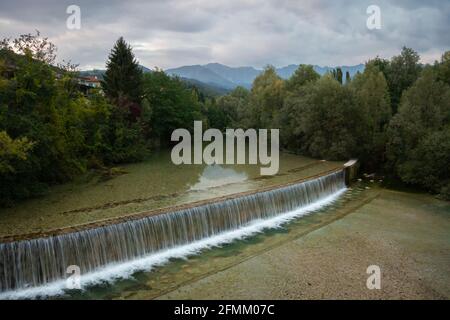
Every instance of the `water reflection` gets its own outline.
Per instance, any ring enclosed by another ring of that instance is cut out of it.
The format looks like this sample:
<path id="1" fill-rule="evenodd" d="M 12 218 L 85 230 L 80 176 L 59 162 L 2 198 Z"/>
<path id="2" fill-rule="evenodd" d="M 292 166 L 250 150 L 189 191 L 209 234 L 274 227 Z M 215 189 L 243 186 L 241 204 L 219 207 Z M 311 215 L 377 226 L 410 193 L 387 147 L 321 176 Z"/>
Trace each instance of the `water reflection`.
<path id="1" fill-rule="evenodd" d="M 200 190 L 205 190 L 209 188 L 216 187 L 233 183 L 237 183 L 245 181 L 249 178 L 246 172 L 239 172 L 231 167 L 226 168 L 220 165 L 215 164 L 215 165 L 206 166 L 203 171 L 199 176 L 198 181 L 188 189 L 197 191 Z"/>

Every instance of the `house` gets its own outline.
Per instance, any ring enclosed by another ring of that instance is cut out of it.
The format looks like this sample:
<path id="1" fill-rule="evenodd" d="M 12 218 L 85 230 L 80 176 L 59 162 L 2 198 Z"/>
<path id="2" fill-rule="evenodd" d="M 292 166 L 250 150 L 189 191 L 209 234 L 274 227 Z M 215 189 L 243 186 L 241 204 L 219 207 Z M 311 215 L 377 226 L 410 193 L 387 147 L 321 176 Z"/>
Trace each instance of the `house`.
<path id="1" fill-rule="evenodd" d="M 100 93 L 102 93 L 101 86 L 101 81 L 96 77 L 98 76 L 82 76 L 76 78 L 80 91 L 84 93 L 85 95 L 89 95 L 90 94 L 92 90 L 98 89 Z"/>
<path id="2" fill-rule="evenodd" d="M 78 82 L 79 85 L 82 86 L 90 88 L 100 88 L 101 86 L 101 81 L 96 77 L 98 76 L 88 76 L 84 77 L 79 77 L 77 78 Z"/>

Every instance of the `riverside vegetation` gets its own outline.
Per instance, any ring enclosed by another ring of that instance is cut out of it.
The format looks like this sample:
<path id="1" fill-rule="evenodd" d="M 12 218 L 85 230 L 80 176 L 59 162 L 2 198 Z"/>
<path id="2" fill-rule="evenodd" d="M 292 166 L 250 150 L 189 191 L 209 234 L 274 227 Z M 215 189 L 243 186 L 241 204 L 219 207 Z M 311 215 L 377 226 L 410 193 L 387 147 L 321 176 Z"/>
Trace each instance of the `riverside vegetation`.
<path id="1" fill-rule="evenodd" d="M 66 182 L 88 170 L 115 172 L 111 168 L 118 164 L 142 161 L 154 149 L 169 144 L 172 131 L 178 128 L 193 129 L 194 120 L 202 120 L 205 128 L 280 128 L 280 146 L 292 152 L 323 159 L 336 160 L 358 157 L 366 170 L 376 171 L 432 192 L 450 200 L 450 52 L 445 52 L 440 60 L 431 65 L 421 65 L 417 52 L 404 47 L 400 54 L 387 61 L 378 57 L 366 62 L 365 70 L 352 79 L 338 69 L 321 77 L 309 65 L 301 65 L 290 79 L 284 80 L 277 75 L 274 68 L 269 66 L 255 79 L 251 90 L 240 87 L 221 97 L 213 97 L 158 69 L 144 74 L 133 54 L 131 47 L 121 38 L 115 43 L 107 62 L 107 69 L 102 82 L 102 90 L 94 89 L 84 94 L 78 87 L 76 66 L 69 63 L 55 65 L 56 47 L 38 33 L 23 35 L 14 40 L 4 39 L 0 44 L 0 205 L 9 206 L 18 201 L 45 193 L 51 185 Z"/>

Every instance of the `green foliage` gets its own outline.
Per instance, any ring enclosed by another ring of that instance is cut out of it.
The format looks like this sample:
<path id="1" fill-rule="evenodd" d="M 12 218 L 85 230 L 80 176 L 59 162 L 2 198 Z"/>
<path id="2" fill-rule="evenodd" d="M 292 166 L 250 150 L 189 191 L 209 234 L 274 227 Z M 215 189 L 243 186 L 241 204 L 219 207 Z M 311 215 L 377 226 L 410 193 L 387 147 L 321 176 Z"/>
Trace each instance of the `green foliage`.
<path id="1" fill-rule="evenodd" d="M 407 157 L 404 162 L 399 163 L 397 168 L 398 173 L 402 180 L 408 183 L 422 186 L 427 189 L 436 193 L 440 193 L 442 197 L 450 200 L 450 195 L 448 187 L 450 187 L 450 125 L 443 130 L 430 132 L 420 139 L 417 145 L 409 151 Z"/>
<path id="2" fill-rule="evenodd" d="M 293 129 L 293 133 L 297 138 L 299 151 L 310 156 L 329 159 L 347 159 L 359 153 L 359 140 L 362 135 L 362 126 L 363 114 L 362 110 L 356 107 L 352 93 L 350 89 L 342 85 L 330 76 L 326 75 L 314 83 L 307 84 L 299 91 L 294 95 L 290 96 L 285 105 L 285 110 L 291 114 L 289 127 Z"/>
<path id="3" fill-rule="evenodd" d="M 268 66 L 259 76 L 255 78 L 250 94 L 249 101 L 250 99 L 249 111 L 251 116 L 245 119 L 246 127 L 253 127 L 270 128 L 274 121 L 278 116 L 283 104 L 284 94 L 284 82 L 277 74 L 273 66 Z"/>
<path id="4" fill-rule="evenodd" d="M 210 107 L 207 106 L 207 117 L 209 120 L 210 127 L 217 128 L 223 130 L 227 128 L 235 128 L 243 126 L 246 127 L 245 121 L 249 115 L 247 112 L 248 111 L 249 91 L 242 87 L 236 87 L 229 95 L 223 96 L 215 100 L 213 100 Z"/>
<path id="5" fill-rule="evenodd" d="M 128 111 L 113 107 L 111 115 L 109 118 L 109 125 L 103 126 L 97 134 L 98 139 L 95 150 L 95 158 L 100 158 L 104 163 L 109 165 L 123 163 L 136 162 L 145 158 L 148 154 L 148 143 L 145 137 L 144 129 L 140 122 L 131 122 L 126 119 L 129 117 Z"/>
<path id="6" fill-rule="evenodd" d="M 28 53 L 25 57 L 17 58 L 14 75 L 10 78 L 2 78 L 3 85 L 0 89 L 0 129 L 17 142 L 33 141 L 33 148 L 28 151 L 26 157 L 16 158 L 9 164 L 10 170 L 0 172 L 2 183 L 1 191 L 3 203 L 8 202 L 12 199 L 28 197 L 40 193 L 45 190 L 45 185 L 66 181 L 86 169 L 86 159 L 80 155 L 86 152 L 86 135 L 93 134 L 90 130 L 96 130 L 96 126 L 89 128 L 85 126 L 84 120 L 88 119 L 97 107 L 78 93 L 74 93 L 70 84 L 70 77 L 62 76 L 58 81 L 52 67 L 45 63 L 35 59 Z"/>
<path id="7" fill-rule="evenodd" d="M 5 131 L 0 131 L 0 174 L 10 173 L 14 173 L 15 170 L 13 162 L 18 161 L 26 161 L 29 150 L 33 147 L 33 143 L 29 141 L 25 138 L 12 139 Z"/>
<path id="8" fill-rule="evenodd" d="M 419 76 L 421 71 L 421 67 L 419 63 L 420 58 L 418 54 L 413 50 L 411 48 L 403 47 L 400 55 L 393 57 L 390 61 L 378 58 L 378 57 L 368 63 L 376 65 L 381 72 L 383 72 L 388 84 L 392 108 L 394 114 L 396 114 L 403 92 L 407 89 L 416 81 Z"/>
<path id="9" fill-rule="evenodd" d="M 369 60 L 366 64 L 366 68 L 368 65 L 372 65 L 376 67 L 384 74 L 385 78 L 387 77 L 389 70 L 390 65 L 390 61 L 385 59 L 383 59 L 378 56 L 373 59 Z"/>
<path id="10" fill-rule="evenodd" d="M 108 119 L 109 123 L 102 123 L 95 137 L 94 158 L 100 159 L 107 164 L 112 164 L 138 161 L 143 159 L 148 153 L 149 142 L 147 141 L 149 128 L 147 127 L 145 122 L 148 118 L 148 105 L 142 102 L 143 92 L 143 73 L 140 66 L 135 58 L 131 48 L 121 36 L 116 42 L 110 53 L 106 66 L 107 68 L 103 77 L 102 86 L 106 96 L 112 104 L 111 108 L 105 107 L 104 109 L 108 114 Z"/>
<path id="11" fill-rule="evenodd" d="M 158 70 L 150 73 L 145 73 L 143 83 L 145 98 L 151 111 L 152 120 L 146 124 L 152 129 L 153 136 L 163 144 L 169 144 L 172 131 L 178 128 L 192 128 L 194 120 L 201 120 L 201 114 L 198 93 L 194 90 L 187 87 L 180 79 L 171 77 L 162 71 Z"/>
<path id="12" fill-rule="evenodd" d="M 438 79 L 450 85 L 450 51 L 446 51 L 442 56 L 440 63 L 435 63 L 435 67 L 437 70 L 438 75 Z"/>
<path id="13" fill-rule="evenodd" d="M 352 90 L 355 98 L 355 102 L 359 112 L 362 112 L 364 131 L 361 141 L 359 158 L 367 168 L 372 170 L 378 168 L 383 163 L 385 155 L 386 133 L 386 127 L 390 120 L 392 114 L 387 83 L 383 74 L 375 64 L 367 64 L 364 72 L 355 76 L 354 80 L 349 84 Z"/>
<path id="14" fill-rule="evenodd" d="M 254 82 L 251 92 L 240 97 L 233 93 L 211 102 L 206 113 L 211 125 L 223 128 L 229 125 L 247 128 L 280 128 L 281 146 L 288 150 L 319 158 L 342 160 L 355 157 L 360 159 L 366 171 L 384 170 L 395 175 L 405 182 L 424 187 L 450 199 L 449 165 L 450 161 L 450 88 L 450 52 L 444 53 L 440 62 L 424 68 L 419 65 L 419 56 L 412 49 L 403 48 L 401 54 L 388 60 L 377 57 L 367 62 L 364 73 L 358 73 L 350 82 L 350 74 L 346 74 L 346 84 L 342 86 L 342 71 L 337 68 L 321 78 L 310 66 L 301 65 L 290 79 L 284 81 L 279 78 L 272 67 L 268 67 Z"/>
<path id="15" fill-rule="evenodd" d="M 398 114 L 394 116 L 389 126 L 387 147 L 388 167 L 392 172 L 406 182 L 420 185 L 433 191 L 438 192 L 447 185 L 450 178 L 449 173 L 449 147 L 448 142 L 450 122 L 450 86 L 439 79 L 436 71 L 431 68 L 426 68 L 418 80 L 404 93 Z"/>
<path id="16" fill-rule="evenodd" d="M 79 91 L 72 66 L 66 69 L 57 68 L 47 63 L 52 59 L 53 50 L 28 50 L 27 48 L 39 48 L 52 47 L 43 38 L 41 47 L 36 37 L 20 36 L 20 43 L 24 54 L 17 54 L 9 49 L 2 49 L 0 53 L 0 134 L 2 149 L 0 156 L 0 178 L 2 182 L 0 189 L 0 205 L 6 205 L 17 199 L 26 198 L 44 193 L 49 185 L 67 181 L 82 173 L 91 166 L 141 160 L 147 151 L 142 128 L 137 122 L 130 122 L 130 111 L 112 105 L 99 93 L 93 93 L 86 97 Z M 7 47 L 8 41 L 2 41 L 3 47 Z M 14 39 L 13 44 L 19 41 Z"/>
<path id="17" fill-rule="evenodd" d="M 394 112 L 396 111 L 400 101 L 403 91 L 410 87 L 416 80 L 419 76 L 421 68 L 419 64 L 419 55 L 413 50 L 409 48 L 404 47 L 400 55 L 392 58 L 389 68 L 389 72 L 387 78 L 390 90 L 390 93 Z"/>
<path id="18" fill-rule="evenodd" d="M 221 101 L 220 107 L 215 99 L 209 99 L 203 103 L 202 113 L 206 118 L 208 127 L 212 128 L 216 128 L 223 131 L 228 127 L 231 122 L 226 113 L 228 105 L 225 100 L 228 100 L 229 96 L 219 98 L 219 101 Z M 235 109 L 234 103 L 231 107 Z"/>
<path id="19" fill-rule="evenodd" d="M 298 68 L 291 77 L 291 78 L 286 81 L 286 90 L 291 91 L 295 91 L 296 88 L 299 88 L 311 81 L 315 81 L 319 79 L 320 75 L 314 70 L 312 65 L 300 65 Z"/>
<path id="20" fill-rule="evenodd" d="M 280 117 L 278 118 L 282 144 L 286 149 L 312 156 L 329 159 L 347 159 L 351 157 L 361 158 L 362 162 L 369 167 L 375 167 L 381 163 L 384 152 L 385 128 L 391 116 L 387 85 L 383 75 L 377 68 L 368 66 L 363 74 L 356 75 L 355 79 L 345 87 L 338 81 L 340 72 L 336 71 L 321 78 L 315 73 L 311 66 L 301 66 L 288 82 L 283 108 Z"/>
<path id="21" fill-rule="evenodd" d="M 30 33 L 19 35 L 19 37 L 12 40 L 8 38 L 4 39 L 0 41 L 0 50 L 17 53 L 21 55 L 25 55 L 32 56 L 34 59 L 50 65 L 53 64 L 56 58 L 56 52 L 57 50 L 55 45 L 49 41 L 47 37 L 41 37 L 40 33 L 37 29 L 34 35 Z"/>
<path id="22" fill-rule="evenodd" d="M 312 88 L 320 78 L 320 75 L 316 73 L 311 65 L 300 65 L 291 78 L 286 81 L 286 93 L 282 109 L 277 118 L 275 127 L 281 128 L 280 135 L 282 146 L 287 149 L 296 152 L 305 152 L 302 147 L 304 139 L 303 137 L 303 133 L 299 126 L 299 122 L 303 116 L 301 108 L 299 106 L 299 100 L 308 95 Z"/>

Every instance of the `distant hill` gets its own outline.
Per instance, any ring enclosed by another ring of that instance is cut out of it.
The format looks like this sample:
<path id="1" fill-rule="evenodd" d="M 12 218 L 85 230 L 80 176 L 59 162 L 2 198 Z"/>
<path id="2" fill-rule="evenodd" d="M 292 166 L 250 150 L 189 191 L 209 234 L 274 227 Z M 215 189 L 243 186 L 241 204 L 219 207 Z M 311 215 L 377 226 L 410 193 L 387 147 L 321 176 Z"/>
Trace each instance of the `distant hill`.
<path id="1" fill-rule="evenodd" d="M 195 87 L 207 97 L 216 97 L 220 96 L 225 95 L 231 92 L 231 89 L 227 89 L 222 87 L 211 84 L 207 84 L 197 80 L 193 79 L 179 78 L 186 83 L 188 87 Z"/>
<path id="2" fill-rule="evenodd" d="M 152 70 L 142 65 L 139 65 L 141 69 L 144 73 L 152 72 Z"/>
<path id="3" fill-rule="evenodd" d="M 276 69 L 277 73 L 281 78 L 286 79 L 290 78 L 293 74 L 298 68 L 298 65 L 292 64 L 287 66 L 279 68 Z M 315 65 L 314 68 L 316 71 L 317 73 L 316 67 Z M 322 73 L 318 72 L 318 73 L 322 75 Z"/>
<path id="4" fill-rule="evenodd" d="M 193 65 L 191 66 L 185 66 L 173 69 L 166 70 L 166 73 L 173 76 L 177 76 L 188 79 L 193 79 L 204 83 L 208 85 L 211 85 L 227 89 L 232 89 L 237 86 L 235 83 L 227 79 L 226 77 L 211 70 L 208 67 L 199 65 Z"/>
<path id="5" fill-rule="evenodd" d="M 172 76 L 178 76 L 190 86 L 195 86 L 207 96 L 214 96 L 226 94 L 238 86 L 242 86 L 250 90 L 254 79 L 263 71 L 250 66 L 238 67 L 231 67 L 217 63 L 210 63 L 205 65 L 197 65 L 185 66 L 165 70 L 166 73 Z M 281 78 L 286 79 L 290 78 L 300 65 L 292 64 L 284 67 L 276 68 L 276 72 Z M 364 63 L 352 66 L 341 66 L 345 80 L 345 74 L 348 70 L 352 78 L 358 72 L 364 72 Z M 81 71 L 79 75 L 86 76 L 97 76 L 97 78 L 102 79 L 105 71 L 100 69 Z M 314 70 L 321 75 L 322 75 L 338 67 L 323 66 L 313 65 Z M 152 70 L 146 67 L 141 65 L 143 72 L 152 72 Z"/>
<path id="6" fill-rule="evenodd" d="M 183 78 L 192 79 L 208 84 L 221 87 L 225 89 L 233 89 L 238 86 L 242 86 L 250 89 L 253 81 L 263 70 L 250 67 L 231 67 L 217 63 L 211 63 L 204 65 L 200 65 L 184 66 L 166 70 L 167 74 L 179 76 Z M 277 73 L 281 78 L 286 79 L 290 78 L 300 65 L 292 64 L 287 66 L 279 68 L 276 68 Z M 357 72 L 364 72 L 364 64 L 360 64 L 353 66 L 340 66 L 344 75 L 348 70 L 352 78 Z M 320 66 L 314 65 L 313 67 L 316 72 L 322 75 L 338 67 Z"/>
<path id="7" fill-rule="evenodd" d="M 204 66 L 205 67 L 226 79 L 234 84 L 234 85 L 248 87 L 252 84 L 254 79 L 260 74 L 261 70 L 258 70 L 252 67 L 237 67 L 235 68 L 224 65 L 217 63 L 211 63 Z"/>

